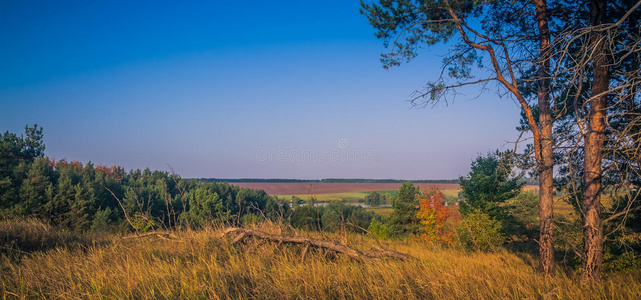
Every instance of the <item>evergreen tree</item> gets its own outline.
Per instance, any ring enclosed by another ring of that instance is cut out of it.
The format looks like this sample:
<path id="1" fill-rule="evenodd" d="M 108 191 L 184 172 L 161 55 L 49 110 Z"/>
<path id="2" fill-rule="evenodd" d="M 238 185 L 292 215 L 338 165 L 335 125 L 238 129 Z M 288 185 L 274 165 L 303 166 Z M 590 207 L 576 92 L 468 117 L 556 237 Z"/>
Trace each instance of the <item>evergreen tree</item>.
<path id="1" fill-rule="evenodd" d="M 45 206 L 54 196 L 53 184 L 55 181 L 55 175 L 52 164 L 47 158 L 37 158 L 31 165 L 27 174 L 27 178 L 24 179 L 20 188 L 20 202 L 15 206 L 14 211 L 20 215 L 27 216 L 35 216 L 39 218 L 47 218 Z"/>
<path id="2" fill-rule="evenodd" d="M 519 178 L 510 176 L 512 172 L 509 157 L 512 152 L 500 152 L 498 150 L 485 156 L 479 156 L 472 163 L 470 172 L 467 176 L 459 178 L 461 189 L 461 196 L 463 201 L 460 204 L 460 210 L 462 215 L 475 211 L 480 211 L 487 214 L 493 218 L 499 220 L 505 219 L 506 215 L 505 211 L 501 204 L 508 200 L 513 198 L 519 194 L 524 184 L 523 182 L 519 182 Z"/>
<path id="3" fill-rule="evenodd" d="M 400 236 L 411 234 L 417 234 L 420 229 L 419 221 L 416 215 L 417 215 L 419 203 L 417 196 L 420 190 L 411 183 L 413 182 L 404 182 L 398 190 L 396 198 L 392 202 L 392 206 L 393 210 L 388 219 L 388 223 L 392 231 L 393 235 Z"/>
<path id="4" fill-rule="evenodd" d="M 4 134 L 0 133 L 0 209 L 4 209 L 4 213 L 10 213 L 14 205 L 17 205 L 20 198 L 20 190 L 26 178 L 32 164 L 36 158 L 42 158 L 44 155 L 44 147 L 42 129 L 35 124 L 33 127 L 25 126 L 25 135 L 18 136 L 14 133 L 6 132 Z M 23 208 L 15 207 L 19 211 Z"/>

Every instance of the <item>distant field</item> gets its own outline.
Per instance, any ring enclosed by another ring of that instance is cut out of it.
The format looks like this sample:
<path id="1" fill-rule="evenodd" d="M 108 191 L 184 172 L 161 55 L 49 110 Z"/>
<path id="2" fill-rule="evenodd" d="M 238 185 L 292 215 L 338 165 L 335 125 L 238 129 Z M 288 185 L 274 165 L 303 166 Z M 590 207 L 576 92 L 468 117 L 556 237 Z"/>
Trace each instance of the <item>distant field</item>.
<path id="1" fill-rule="evenodd" d="M 295 196 L 304 200 L 308 200 L 313 195 L 318 202 L 328 202 L 338 200 L 342 200 L 354 203 L 365 198 L 371 191 L 375 191 L 395 196 L 398 189 L 402 183 L 281 183 L 277 182 L 273 183 L 267 182 L 236 182 L 232 184 L 248 188 L 265 190 L 268 194 L 276 196 L 282 199 L 290 199 Z M 440 183 L 436 184 L 428 183 L 417 183 L 415 185 L 421 188 L 439 188 L 447 198 L 458 198 L 460 191 L 460 184 L 446 183 Z M 554 205 L 555 213 L 566 217 L 573 218 L 574 210 L 571 205 L 563 201 L 556 200 Z M 388 215 L 393 210 L 389 207 L 368 207 L 367 210 L 375 212 L 381 215 Z M 530 185 L 524 187 L 524 190 L 538 192 L 538 186 Z"/>
<path id="2" fill-rule="evenodd" d="M 382 216 L 386 216 L 392 213 L 393 209 L 394 208 L 388 207 L 369 207 L 365 210 L 373 212 Z"/>
<path id="3" fill-rule="evenodd" d="M 349 202 L 357 202 L 357 201 L 365 198 L 370 192 L 368 191 L 366 192 L 352 192 L 340 193 L 318 194 L 314 194 L 317 201 L 324 202 L 328 202 L 336 200 L 345 200 Z M 312 194 L 295 194 L 293 195 L 273 195 L 283 199 L 291 199 L 292 196 L 295 196 L 304 200 L 309 200 Z"/>
<path id="4" fill-rule="evenodd" d="M 316 194 L 317 196 L 321 194 L 329 194 L 346 193 L 375 191 L 388 190 L 397 190 L 403 184 L 399 183 L 280 183 L 258 182 L 240 182 L 232 184 L 253 189 L 261 189 L 271 195 L 301 195 Z M 442 190 L 455 190 L 459 189 L 459 184 L 449 183 L 440 183 L 436 184 L 428 183 L 417 183 L 415 185 L 421 188 L 438 188 Z"/>
<path id="5" fill-rule="evenodd" d="M 373 191 L 390 195 L 395 196 L 398 189 L 402 183 L 275 183 L 253 182 L 242 182 L 240 183 L 232 183 L 244 187 L 255 189 L 263 189 L 269 194 L 276 196 L 279 198 L 289 199 L 293 196 L 306 200 L 313 196 L 320 202 L 328 202 L 338 200 L 343 200 L 349 202 L 357 202 L 364 199 L 367 195 Z M 457 197 L 460 189 L 459 184 L 442 184 L 421 183 L 415 184 L 421 188 L 439 188 L 447 197 Z"/>

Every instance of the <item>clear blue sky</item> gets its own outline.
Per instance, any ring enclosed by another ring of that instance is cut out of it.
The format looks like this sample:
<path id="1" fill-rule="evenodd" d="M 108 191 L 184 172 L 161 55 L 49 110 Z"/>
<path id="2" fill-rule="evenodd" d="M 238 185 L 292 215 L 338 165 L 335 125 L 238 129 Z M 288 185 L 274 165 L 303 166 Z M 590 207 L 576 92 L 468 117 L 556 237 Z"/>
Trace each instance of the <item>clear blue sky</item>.
<path id="1" fill-rule="evenodd" d="M 476 88 L 466 90 L 467 97 L 460 97 L 448 106 L 443 105 L 430 109 L 411 109 L 407 100 L 412 92 L 437 77 L 445 47 L 426 50 L 414 61 L 389 70 L 382 69 L 379 57 L 385 49 L 364 16 L 359 14 L 359 1 L 31 1 L 9 0 L 0 2 L 0 131 L 22 132 L 24 125 L 37 123 L 44 128 L 47 155 L 54 158 L 123 166 L 127 169 L 144 168 L 167 170 L 170 164 L 182 177 L 253 178 L 374 178 L 429 179 L 455 178 L 468 172 L 470 163 L 479 153 L 513 147 L 507 142 L 516 140 L 519 109 L 511 99 L 501 99 L 491 91 L 482 93 Z"/>

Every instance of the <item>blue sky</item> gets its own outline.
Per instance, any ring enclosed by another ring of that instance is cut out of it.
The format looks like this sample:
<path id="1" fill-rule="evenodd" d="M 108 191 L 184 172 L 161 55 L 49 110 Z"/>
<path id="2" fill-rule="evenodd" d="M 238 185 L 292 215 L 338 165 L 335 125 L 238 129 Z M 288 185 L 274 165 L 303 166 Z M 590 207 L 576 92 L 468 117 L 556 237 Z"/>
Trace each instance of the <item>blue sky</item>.
<path id="1" fill-rule="evenodd" d="M 447 179 L 466 174 L 473 159 L 480 153 L 514 147 L 507 143 L 516 139 L 519 109 L 511 99 L 501 99 L 494 93 L 470 87 L 452 103 L 429 109 L 412 109 L 407 101 L 412 92 L 437 77 L 446 46 L 423 50 L 416 60 L 389 70 L 382 69 L 379 58 L 385 49 L 364 16 L 359 15 L 359 1 L 57 1 L 0 1 L 0 131 L 22 132 L 24 125 L 37 123 L 44 128 L 47 155 L 56 158 L 123 166 L 127 169 L 146 168 L 168 170 L 168 164 L 184 177 L 250 178 L 360 178 Z"/>

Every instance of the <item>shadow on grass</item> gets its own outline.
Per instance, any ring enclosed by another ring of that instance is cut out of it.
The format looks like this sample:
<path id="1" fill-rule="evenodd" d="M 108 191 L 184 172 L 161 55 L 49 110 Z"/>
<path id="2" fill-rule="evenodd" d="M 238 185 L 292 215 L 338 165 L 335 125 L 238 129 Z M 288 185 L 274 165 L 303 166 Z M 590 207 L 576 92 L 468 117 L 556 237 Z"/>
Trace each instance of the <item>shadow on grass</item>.
<path id="1" fill-rule="evenodd" d="M 53 227 L 39 220 L 33 219 L 15 219 L 0 221 L 0 254 L 5 256 L 12 260 L 19 259 L 23 256 L 31 253 L 45 251 L 56 248 L 77 249 L 75 248 L 86 249 L 91 246 L 102 245 L 107 244 L 109 241 L 99 234 L 85 233 L 80 233 Z"/>
<path id="2" fill-rule="evenodd" d="M 538 270 L 539 266 L 538 264 L 539 252 L 537 241 L 532 240 L 526 241 L 512 242 L 503 246 L 511 253 L 512 253 L 518 257 L 528 266 Z M 574 253 L 567 251 L 562 251 L 556 250 L 554 254 L 555 260 L 555 266 L 567 274 L 570 274 L 575 272 L 580 264 L 580 260 Z"/>

